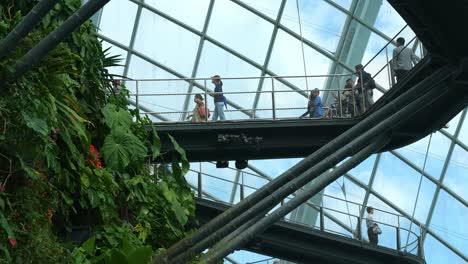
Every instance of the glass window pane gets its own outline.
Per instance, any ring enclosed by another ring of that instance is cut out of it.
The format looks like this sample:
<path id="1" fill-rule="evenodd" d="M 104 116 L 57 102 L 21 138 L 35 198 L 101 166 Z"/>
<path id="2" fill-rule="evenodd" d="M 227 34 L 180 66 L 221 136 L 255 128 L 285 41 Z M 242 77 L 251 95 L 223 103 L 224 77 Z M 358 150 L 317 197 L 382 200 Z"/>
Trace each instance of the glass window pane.
<path id="1" fill-rule="evenodd" d="M 442 263 L 461 264 L 466 264 L 466 262 L 461 258 L 440 242 L 431 235 L 427 234 L 425 239 L 424 246 L 425 259 L 428 264 L 438 264 Z"/>
<path id="2" fill-rule="evenodd" d="M 373 188 L 385 197 L 390 201 L 410 215 L 412 214 L 415 205 L 418 188 L 421 175 L 395 156 L 389 153 L 383 153 L 380 160 L 378 169 L 374 181 Z M 417 209 L 415 215 L 416 218 L 424 220 L 428 212 L 432 200 L 432 196 L 436 186 L 428 180 L 424 178 L 423 179 L 417 203 Z"/>
<path id="3" fill-rule="evenodd" d="M 375 161 L 376 157 L 376 155 L 372 155 L 372 156 L 368 158 L 362 162 L 356 167 L 352 169 L 349 173 L 350 174 L 362 182 L 362 183 L 367 185 L 369 183 L 370 177 L 371 176 Z"/>
<path id="4" fill-rule="evenodd" d="M 169 21 L 155 14 L 148 10 L 144 9 L 141 14 L 140 25 L 138 28 L 135 45 L 135 50 L 143 53 L 147 56 L 173 69 L 186 76 L 190 76 L 191 74 L 200 39 L 199 37 Z"/>
<path id="5" fill-rule="evenodd" d="M 453 191 L 462 197 L 463 199 L 468 200 L 468 152 L 464 149 L 458 145 L 456 145 L 453 151 L 446 173 L 443 183 Z"/>
<path id="6" fill-rule="evenodd" d="M 314 43 L 331 52 L 335 52 L 341 36 L 344 23 L 346 19 L 346 15 L 331 5 L 321 0 L 305 0 L 299 1 L 300 20 L 302 29 L 302 34 L 304 38 Z M 297 9 L 296 1 L 287 1 L 286 6 L 281 21 L 282 24 L 300 35 L 299 20 Z"/>
<path id="7" fill-rule="evenodd" d="M 209 42 L 206 42 L 204 45 L 197 76 L 202 78 L 206 78 L 216 74 L 221 76 L 221 78 L 230 77 L 247 77 L 260 76 L 260 70 Z M 223 90 L 227 99 L 240 106 L 244 109 L 251 109 L 258 87 L 259 79 L 234 79 L 236 80 L 223 79 Z M 212 90 L 214 89 L 212 82 L 207 80 L 207 87 Z M 250 94 L 229 94 L 229 92 L 253 92 Z M 229 114 L 227 114 L 227 118 L 229 119 Z"/>
<path id="8" fill-rule="evenodd" d="M 247 4 L 255 9 L 272 18 L 276 20 L 278 13 L 281 2 L 281 0 L 240 0 L 243 2 Z"/>
<path id="9" fill-rule="evenodd" d="M 338 4 L 344 8 L 347 9 L 349 9 L 351 5 L 352 1 L 353 0 L 331 0 L 334 2 Z"/>
<path id="10" fill-rule="evenodd" d="M 273 28 L 273 24 L 272 24 L 230 1 L 216 1 L 215 4 L 208 31 L 208 35 L 252 59 L 261 64 L 263 64 L 270 40 Z"/>
<path id="11" fill-rule="evenodd" d="M 468 208 L 456 200 L 442 189 L 439 195 L 430 226 L 431 229 L 454 247 L 464 253 L 468 247 L 468 228 L 466 224 L 466 219 L 468 219 Z"/>
<path id="12" fill-rule="evenodd" d="M 186 0 L 182 1 L 160 0 L 145 0 L 145 4 L 146 3 L 155 8 L 194 28 L 200 31 L 202 31 L 206 16 L 210 0 Z"/>
<path id="13" fill-rule="evenodd" d="M 279 30 L 274 47 L 269 67 L 274 73 L 280 76 L 304 76 L 305 74 L 303 64 L 303 59 L 301 45 L 300 41 L 281 30 Z M 304 46 L 306 67 L 307 69 L 307 75 L 326 75 L 328 72 L 331 62 L 332 61 L 317 51 L 305 45 Z M 308 78 L 309 91 L 315 88 L 322 88 L 327 79 L 323 77 L 317 77 L 315 78 Z M 291 78 L 287 80 L 297 87 L 303 90 L 307 90 L 305 79 L 303 78 Z"/>
<path id="14" fill-rule="evenodd" d="M 449 148 L 451 144 L 451 140 L 439 132 L 435 132 L 437 133 L 432 134 L 432 141 L 430 146 L 426 164 L 425 172 L 427 173 L 436 179 L 440 179 L 439 178 L 446 159 Z M 422 169 L 424 164 L 424 160 L 426 156 L 427 146 L 429 142 L 429 136 L 426 136 L 425 138 L 405 147 L 395 150 L 417 166 Z"/>
<path id="15" fill-rule="evenodd" d="M 100 33 L 122 44 L 127 46 L 130 44 L 130 40 L 132 33 L 137 9 L 137 5 L 133 4 L 131 1 L 123 0 L 110 1 L 110 2 L 104 6 L 102 14 L 101 21 L 99 27 Z"/>
<path id="16" fill-rule="evenodd" d="M 181 113 L 186 95 L 183 94 L 187 92 L 188 82 L 180 80 L 173 75 L 146 61 L 132 54 L 128 75 L 129 78 L 140 80 L 143 79 L 177 79 L 174 81 L 138 81 L 139 95 L 139 104 L 147 108 L 153 112 L 157 112 L 164 117 L 173 120 L 179 120 L 182 115 Z M 127 81 L 126 85 L 132 94 L 136 92 L 136 82 L 132 81 Z M 167 94 L 169 93 L 173 94 L 175 93 L 180 95 L 163 96 L 163 94 Z M 131 95 L 131 99 L 135 101 L 135 97 Z M 145 94 L 153 94 L 150 96 L 145 96 Z"/>

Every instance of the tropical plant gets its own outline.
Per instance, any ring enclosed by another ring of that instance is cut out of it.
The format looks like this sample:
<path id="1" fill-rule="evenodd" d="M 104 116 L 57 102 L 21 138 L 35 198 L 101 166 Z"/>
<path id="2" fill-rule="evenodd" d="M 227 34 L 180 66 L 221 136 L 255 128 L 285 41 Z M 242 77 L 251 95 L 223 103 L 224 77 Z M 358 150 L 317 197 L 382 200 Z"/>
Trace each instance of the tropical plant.
<path id="1" fill-rule="evenodd" d="M 184 236 L 187 231 L 187 224 L 194 215 L 194 204 L 193 195 L 184 178 L 189 166 L 184 152 L 171 137 L 177 157 L 165 164 L 151 162 L 159 157 L 161 143 L 149 117 L 140 117 L 137 109 L 128 109 L 128 91 L 123 84 L 117 94 L 112 84 L 115 77 L 105 68 L 118 65 L 119 59 L 115 56 L 109 56 L 109 50 L 103 50 L 96 34 L 96 29 L 91 22 L 86 22 L 50 53 L 37 65 L 17 80 L 4 80 L 14 72 L 14 65 L 18 59 L 60 24 L 81 5 L 80 0 L 60 0 L 44 18 L 0 63 L 0 133 L 0 262 L 17 262 L 52 263 L 75 262 L 108 263 L 118 258 L 127 263 L 137 260 L 147 260 L 153 253 L 152 249 L 164 248 Z M 34 1 L 20 0 L 3 1 L 0 7 L 0 40 L 6 36 L 32 7 Z M 87 242 L 80 246 L 85 238 L 90 238 Z"/>

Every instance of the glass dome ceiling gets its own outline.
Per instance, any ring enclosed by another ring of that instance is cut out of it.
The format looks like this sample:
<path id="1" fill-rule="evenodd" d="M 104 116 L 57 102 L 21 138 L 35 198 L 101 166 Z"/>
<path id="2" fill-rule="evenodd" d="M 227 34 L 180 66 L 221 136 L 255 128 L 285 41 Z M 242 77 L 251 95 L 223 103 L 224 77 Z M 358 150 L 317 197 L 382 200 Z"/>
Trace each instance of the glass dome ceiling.
<path id="1" fill-rule="evenodd" d="M 93 19 L 99 28 L 104 47 L 111 47 L 111 54 L 121 56 L 123 66 L 110 69 L 113 73 L 135 79 L 188 78 L 203 78 L 218 74 L 224 77 L 308 75 L 340 73 L 350 73 L 355 64 L 370 62 L 366 71 L 376 73 L 387 63 L 386 53 L 382 52 L 371 61 L 375 54 L 401 30 L 400 36 L 411 39 L 416 35 L 386 1 L 378 0 L 258 0 L 112 0 Z M 459 114 L 443 129 L 432 135 L 426 165 L 423 171 L 425 156 L 429 141 L 429 136 L 411 145 L 392 151 L 374 155 L 325 189 L 322 193 L 404 215 L 427 228 L 425 239 L 425 255 L 428 263 L 467 263 L 468 229 L 464 223 L 468 216 L 468 119 L 466 110 Z M 247 171 L 273 178 L 297 162 L 297 158 L 285 160 L 250 161 Z M 190 109 L 189 98 L 182 97 L 178 100 L 165 102 L 140 98 L 140 105 L 150 110 L 169 109 L 184 111 Z M 232 97 L 234 108 L 257 109 L 265 106 L 269 100 L 262 95 L 241 98 Z M 266 83 L 259 80 L 237 80 L 229 83 L 229 87 L 236 87 L 236 91 L 259 91 L 271 89 Z M 164 91 L 185 93 L 203 91 L 188 81 L 178 81 L 161 85 Z M 205 163 L 201 165 L 204 172 L 235 180 L 237 171 L 215 169 L 213 164 Z M 231 186 L 219 185 L 213 188 L 213 194 L 221 199 L 238 199 Z M 266 258 L 252 253 L 236 252 L 229 257 L 240 264 Z M 385 70 L 375 78 L 379 85 L 379 91 L 374 93 L 374 99 L 378 99 L 389 87 L 388 74 Z M 332 79 L 323 78 L 310 83 L 315 87 L 326 89 L 333 85 Z M 282 85 L 282 89 L 305 90 L 304 82 L 298 80 Z M 293 102 L 305 99 L 297 93 L 286 100 Z M 250 185 L 261 186 L 266 181 L 251 180 Z M 245 113 L 240 112 L 227 118 L 248 117 Z M 141 85 L 140 89 L 151 90 L 153 85 Z M 421 52 L 419 44 L 412 47 L 417 54 Z M 179 120 L 182 116 L 172 115 L 169 120 Z M 129 89 L 134 92 L 135 87 L 128 83 Z M 332 203 L 323 197 L 321 203 Z M 417 189 L 422 178 L 419 196 Z M 302 62 L 306 64 L 306 73 Z M 325 103 L 328 96 L 324 94 Z"/>

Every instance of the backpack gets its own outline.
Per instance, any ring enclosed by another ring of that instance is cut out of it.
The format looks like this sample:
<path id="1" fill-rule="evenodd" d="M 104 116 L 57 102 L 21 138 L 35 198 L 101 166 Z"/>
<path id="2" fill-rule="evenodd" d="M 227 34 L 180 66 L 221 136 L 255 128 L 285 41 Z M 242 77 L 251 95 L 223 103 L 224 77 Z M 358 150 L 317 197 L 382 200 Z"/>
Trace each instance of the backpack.
<path id="1" fill-rule="evenodd" d="M 199 114 L 201 118 L 206 118 L 207 116 L 210 117 L 210 112 L 209 108 L 205 108 L 204 104 L 203 106 L 198 107 L 197 109 Z"/>

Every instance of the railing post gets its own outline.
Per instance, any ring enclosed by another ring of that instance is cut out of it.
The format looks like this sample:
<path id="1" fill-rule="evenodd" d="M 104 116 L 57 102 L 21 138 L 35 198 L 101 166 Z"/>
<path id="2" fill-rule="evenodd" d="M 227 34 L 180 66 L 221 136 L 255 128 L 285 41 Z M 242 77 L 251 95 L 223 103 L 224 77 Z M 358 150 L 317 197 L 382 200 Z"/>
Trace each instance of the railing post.
<path id="1" fill-rule="evenodd" d="M 401 249 L 401 244 L 400 233 L 400 229 L 399 227 L 395 227 L 396 229 L 396 247 L 397 251 L 400 251 Z"/>
<path id="2" fill-rule="evenodd" d="M 355 88 L 354 81 L 351 89 L 352 94 L 353 106 L 353 113 L 354 113 L 353 117 L 356 117 L 357 115 L 357 102 L 355 94 Z"/>
<path id="3" fill-rule="evenodd" d="M 198 187 L 197 185 L 198 189 L 197 187 L 198 194 L 198 198 L 202 198 L 202 174 L 200 170 L 198 173 Z"/>
<path id="4" fill-rule="evenodd" d="M 275 97 L 274 92 L 275 94 L 274 83 L 274 79 L 275 78 L 271 77 L 272 87 L 272 116 L 274 121 L 276 118 L 275 101 Z"/>
<path id="5" fill-rule="evenodd" d="M 320 231 L 322 231 L 323 233 L 324 229 L 324 215 L 323 208 L 324 207 L 320 206 L 320 211 L 319 209 L 320 215 Z"/>
<path id="6" fill-rule="evenodd" d="M 365 113 L 366 109 L 366 91 L 364 91 L 364 86 L 362 72 L 364 69 L 363 67 L 360 72 L 360 77 L 361 93 L 362 101 L 361 110 L 361 114 Z"/>
<path id="7" fill-rule="evenodd" d="M 396 231 L 397 231 L 396 235 L 397 251 L 400 251 L 401 249 L 401 242 L 400 225 L 400 216 L 397 216 L 397 224 Z M 405 250 L 407 250 L 406 247 Z"/>
<path id="8" fill-rule="evenodd" d="M 207 91 L 207 83 L 205 78 L 204 80 L 204 84 L 205 90 L 204 88 L 205 94 L 204 92 L 205 106 L 205 121 L 208 122 L 208 108 Z M 213 111 L 216 111 L 216 109 L 213 109 Z"/>
<path id="9" fill-rule="evenodd" d="M 341 86 L 341 82 L 340 81 L 341 77 L 339 75 L 338 78 L 338 97 L 340 109 L 340 116 L 342 119 L 343 115 L 343 109 L 341 95 L 342 92 L 340 90 Z M 344 89 L 343 90 L 344 92 Z"/>
<path id="10" fill-rule="evenodd" d="M 357 227 L 357 239 L 360 241 L 362 241 L 362 230 L 361 226 L 362 218 L 360 214 L 359 214 L 358 218 Z"/>

